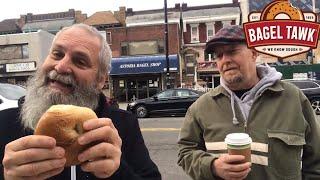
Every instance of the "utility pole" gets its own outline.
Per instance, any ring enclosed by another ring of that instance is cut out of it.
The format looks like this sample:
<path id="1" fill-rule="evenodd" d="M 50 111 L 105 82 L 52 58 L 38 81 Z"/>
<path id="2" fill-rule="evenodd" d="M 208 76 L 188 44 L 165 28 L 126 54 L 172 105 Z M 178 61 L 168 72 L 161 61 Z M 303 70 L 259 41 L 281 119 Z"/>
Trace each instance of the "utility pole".
<path id="1" fill-rule="evenodd" d="M 168 25 L 167 8 L 167 0 L 164 0 L 164 9 L 165 25 L 164 23 L 165 27 L 165 43 L 166 59 L 166 88 L 169 89 L 170 89 L 170 75 L 169 68 L 170 70 L 169 57 L 169 51 L 168 34 Z"/>

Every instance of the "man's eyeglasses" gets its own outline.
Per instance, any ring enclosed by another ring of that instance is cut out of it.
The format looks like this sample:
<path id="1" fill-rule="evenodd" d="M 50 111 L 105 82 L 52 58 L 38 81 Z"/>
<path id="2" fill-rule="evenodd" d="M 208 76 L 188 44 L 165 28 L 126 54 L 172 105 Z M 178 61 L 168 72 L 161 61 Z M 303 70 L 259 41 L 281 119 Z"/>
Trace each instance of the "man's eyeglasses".
<path id="1" fill-rule="evenodd" d="M 222 50 L 222 49 L 220 50 L 216 50 L 216 51 L 212 53 L 212 58 L 216 60 L 218 60 L 222 58 L 223 56 L 227 56 L 231 57 L 239 53 L 242 50 L 239 48 L 231 48 L 233 49 Z"/>

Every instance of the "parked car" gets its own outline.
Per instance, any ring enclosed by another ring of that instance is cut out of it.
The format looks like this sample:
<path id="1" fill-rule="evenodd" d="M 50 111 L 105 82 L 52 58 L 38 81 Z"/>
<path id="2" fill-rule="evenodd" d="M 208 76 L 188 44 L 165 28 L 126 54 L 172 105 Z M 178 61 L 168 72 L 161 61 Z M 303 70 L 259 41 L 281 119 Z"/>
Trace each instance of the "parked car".
<path id="1" fill-rule="evenodd" d="M 312 106 L 316 113 L 316 114 L 320 114 L 320 82 L 319 80 L 307 79 L 292 79 L 288 80 L 285 80 L 285 81 L 293 83 L 295 85 L 300 88 L 309 100 Z"/>
<path id="2" fill-rule="evenodd" d="M 26 89 L 20 86 L 11 84 L 4 83 L 0 83 L 0 110 L 8 109 L 9 108 L 18 107 L 18 99 L 26 94 Z"/>
<path id="3" fill-rule="evenodd" d="M 201 95 L 204 93 L 195 90 L 189 89 L 175 88 L 177 89 L 168 89 L 161 92 L 149 98 L 135 100 L 127 105 L 127 110 L 132 112 L 136 114 L 138 118 L 143 118 L 153 114 L 171 115 L 176 114 L 185 114 L 190 105 Z"/>

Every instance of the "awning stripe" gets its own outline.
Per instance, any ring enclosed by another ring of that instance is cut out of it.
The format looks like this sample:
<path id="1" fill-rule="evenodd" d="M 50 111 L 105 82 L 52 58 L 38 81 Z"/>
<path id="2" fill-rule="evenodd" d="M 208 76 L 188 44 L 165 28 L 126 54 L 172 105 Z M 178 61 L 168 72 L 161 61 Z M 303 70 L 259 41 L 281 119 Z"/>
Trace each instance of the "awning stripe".
<path id="1" fill-rule="evenodd" d="M 209 150 L 226 150 L 227 148 L 227 146 L 225 142 L 205 142 L 206 149 Z M 268 144 L 262 143 L 252 142 L 251 145 L 251 150 L 254 151 L 268 153 Z"/>

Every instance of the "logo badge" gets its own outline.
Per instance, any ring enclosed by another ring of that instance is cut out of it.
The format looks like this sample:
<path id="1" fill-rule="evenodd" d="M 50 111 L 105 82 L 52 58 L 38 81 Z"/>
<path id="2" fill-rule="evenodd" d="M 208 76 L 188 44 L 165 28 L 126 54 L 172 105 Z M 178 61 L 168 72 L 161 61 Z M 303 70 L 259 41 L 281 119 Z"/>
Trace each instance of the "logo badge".
<path id="1" fill-rule="evenodd" d="M 315 13 L 311 12 L 303 12 L 299 9 L 295 7 L 287 0 L 275 0 L 270 3 L 260 12 L 253 12 L 249 14 L 249 22 L 243 24 L 248 48 L 253 48 L 259 52 L 277 57 L 284 58 L 306 52 L 317 47 L 319 37 L 320 25 L 317 21 L 317 17 Z"/>

